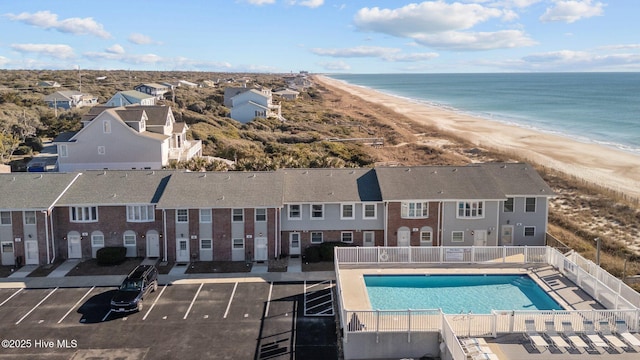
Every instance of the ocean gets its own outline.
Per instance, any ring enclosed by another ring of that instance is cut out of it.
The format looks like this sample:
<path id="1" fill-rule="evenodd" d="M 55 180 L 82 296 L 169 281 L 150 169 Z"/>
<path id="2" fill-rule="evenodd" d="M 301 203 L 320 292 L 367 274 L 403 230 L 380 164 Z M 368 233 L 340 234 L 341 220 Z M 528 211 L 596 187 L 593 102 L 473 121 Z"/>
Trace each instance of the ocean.
<path id="1" fill-rule="evenodd" d="M 329 77 L 355 85 L 367 87 L 384 93 L 448 109 L 491 120 L 564 136 L 578 141 L 595 143 L 640 155 L 640 73 L 492 73 L 488 74 L 328 74 Z"/>

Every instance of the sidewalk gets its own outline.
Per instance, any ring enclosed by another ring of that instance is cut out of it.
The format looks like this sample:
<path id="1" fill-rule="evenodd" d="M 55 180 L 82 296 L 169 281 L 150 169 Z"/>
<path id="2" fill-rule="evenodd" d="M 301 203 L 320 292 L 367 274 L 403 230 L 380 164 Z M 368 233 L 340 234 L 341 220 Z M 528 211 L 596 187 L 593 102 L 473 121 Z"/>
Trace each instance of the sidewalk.
<path id="1" fill-rule="evenodd" d="M 287 272 L 268 272 L 267 264 L 254 264 L 250 273 L 209 273 L 185 274 L 187 266 L 174 266 L 168 274 L 162 274 L 158 276 L 159 285 L 172 284 L 198 283 L 235 282 L 289 282 L 335 280 L 335 272 L 331 271 L 301 272 L 301 258 L 290 258 L 287 267 Z M 74 259 L 66 261 L 45 277 L 28 277 L 26 276 L 38 266 L 25 266 L 12 274 L 7 278 L 0 281 L 0 288 L 38 288 L 67 287 L 115 287 L 120 285 L 126 275 L 76 276 L 67 276 L 65 275 L 81 261 Z M 140 264 L 155 264 L 158 260 L 152 259 L 146 259 Z"/>

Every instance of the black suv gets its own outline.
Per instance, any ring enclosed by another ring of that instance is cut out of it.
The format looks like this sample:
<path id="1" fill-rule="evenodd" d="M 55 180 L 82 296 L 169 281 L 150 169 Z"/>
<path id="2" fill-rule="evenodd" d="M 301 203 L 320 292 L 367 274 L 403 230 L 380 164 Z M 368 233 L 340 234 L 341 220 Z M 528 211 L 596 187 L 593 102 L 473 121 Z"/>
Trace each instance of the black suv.
<path id="1" fill-rule="evenodd" d="M 141 311 L 144 297 L 151 292 L 156 291 L 158 286 L 157 279 L 158 272 L 154 265 L 140 265 L 133 270 L 122 283 L 117 292 L 113 297 L 110 304 L 112 312 L 126 312 Z"/>

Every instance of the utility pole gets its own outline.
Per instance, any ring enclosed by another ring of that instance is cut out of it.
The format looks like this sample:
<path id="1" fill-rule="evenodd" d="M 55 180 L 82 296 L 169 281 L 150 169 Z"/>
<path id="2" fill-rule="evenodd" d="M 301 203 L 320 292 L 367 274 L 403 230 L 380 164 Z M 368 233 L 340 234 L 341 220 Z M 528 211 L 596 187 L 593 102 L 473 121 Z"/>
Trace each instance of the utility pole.
<path id="1" fill-rule="evenodd" d="M 595 240 L 597 244 L 596 262 L 596 265 L 600 266 L 600 258 L 601 244 L 601 240 L 599 237 L 595 239 Z"/>

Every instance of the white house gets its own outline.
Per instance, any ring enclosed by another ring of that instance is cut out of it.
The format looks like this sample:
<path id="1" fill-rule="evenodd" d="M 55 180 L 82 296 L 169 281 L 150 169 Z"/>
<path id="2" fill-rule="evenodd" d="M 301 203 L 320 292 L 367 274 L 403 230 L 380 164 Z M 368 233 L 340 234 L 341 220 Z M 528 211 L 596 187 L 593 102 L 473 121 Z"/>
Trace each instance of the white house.
<path id="1" fill-rule="evenodd" d="M 89 105 L 93 105 L 97 104 L 97 97 L 84 93 L 78 91 L 68 90 L 54 92 L 44 97 L 44 101 L 52 108 L 57 108 L 68 109 L 81 107 Z"/>
<path id="2" fill-rule="evenodd" d="M 171 89 L 169 86 L 161 84 L 155 83 L 144 83 L 146 84 L 141 84 L 135 87 L 134 90 L 151 95 L 155 96 L 158 100 L 162 100 L 164 98 L 164 94 L 170 91 Z"/>
<path id="3" fill-rule="evenodd" d="M 98 169 L 160 169 L 166 166 L 170 160 L 185 160 L 201 155 L 202 141 L 186 140 L 187 124 L 176 122 L 170 107 L 158 106 L 131 106 L 113 108 L 103 107 L 96 107 L 82 118 L 83 128 L 76 133 L 63 133 L 53 141 L 57 144 L 58 156 L 58 170 L 63 172 Z"/>
<path id="4" fill-rule="evenodd" d="M 239 93 L 231 98 L 231 112 L 230 117 L 242 123 L 247 123 L 258 117 L 259 118 L 264 118 L 275 117 L 282 120 L 281 111 L 281 106 L 273 103 L 271 90 L 262 90 L 252 89 Z"/>

